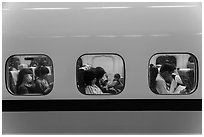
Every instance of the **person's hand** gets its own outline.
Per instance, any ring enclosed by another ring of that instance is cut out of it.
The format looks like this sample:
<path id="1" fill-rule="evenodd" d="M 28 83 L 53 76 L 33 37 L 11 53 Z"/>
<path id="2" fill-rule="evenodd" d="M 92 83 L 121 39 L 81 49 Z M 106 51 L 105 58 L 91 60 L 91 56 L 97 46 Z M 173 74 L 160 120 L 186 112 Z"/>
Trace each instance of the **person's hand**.
<path id="1" fill-rule="evenodd" d="M 177 85 L 177 82 L 174 80 L 172 80 L 169 93 L 172 94 L 173 94 Z"/>
<path id="2" fill-rule="evenodd" d="M 52 82 L 48 85 L 51 86 L 55 83 L 53 82 Z"/>
<path id="3" fill-rule="evenodd" d="M 172 80 L 171 85 L 175 88 L 177 86 L 177 82 L 174 80 Z"/>

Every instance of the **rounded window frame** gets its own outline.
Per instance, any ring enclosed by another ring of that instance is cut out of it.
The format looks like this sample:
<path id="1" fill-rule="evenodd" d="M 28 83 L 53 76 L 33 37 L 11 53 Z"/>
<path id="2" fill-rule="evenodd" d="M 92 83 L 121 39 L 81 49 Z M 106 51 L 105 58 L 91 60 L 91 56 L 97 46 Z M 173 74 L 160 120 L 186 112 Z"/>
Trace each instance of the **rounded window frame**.
<path id="1" fill-rule="evenodd" d="M 148 86 L 151 92 L 157 95 L 174 95 L 172 96 L 177 95 L 190 95 L 192 94 L 197 90 L 199 81 L 199 66 L 197 57 L 192 53 L 188 52 L 160 52 L 153 54 L 150 58 L 148 62 L 147 71 L 148 69 Z M 158 94 L 152 91 L 152 89 L 150 87 L 150 72 L 149 70 L 150 62 L 153 56 L 154 57 L 155 55 L 159 55 L 157 54 L 163 55 L 161 54 L 166 55 L 181 54 L 187 54 L 194 57 L 196 65 L 195 66 L 195 78 L 196 82 L 195 80 L 195 85 L 194 87 L 189 94 Z"/>
<path id="2" fill-rule="evenodd" d="M 14 96 L 43 96 L 47 95 L 51 93 L 54 87 L 54 67 L 53 60 L 48 55 L 39 53 L 40 54 L 35 53 L 37 54 L 30 54 L 24 53 L 26 54 L 14 54 L 10 56 L 6 59 L 5 66 L 5 82 L 6 88 L 9 93 Z M 9 61 L 12 57 L 16 57 L 14 56 L 44 56 L 48 58 L 51 62 L 52 63 L 51 67 L 52 65 L 52 72 L 51 72 L 53 76 L 53 84 L 51 88 L 50 92 L 49 92 L 45 94 L 35 94 L 21 95 L 17 95 L 13 93 L 13 92 L 9 87 L 9 82 L 8 84 L 9 80 L 6 78 L 10 76 L 8 76 L 8 71 L 9 71 L 7 66 L 8 66 Z"/>
<path id="3" fill-rule="evenodd" d="M 81 55 L 77 58 L 76 63 L 75 69 L 76 73 L 75 77 L 76 85 L 78 92 L 79 92 L 83 95 L 88 96 L 101 96 L 114 95 L 118 95 L 122 93 L 124 91 L 126 83 L 126 72 L 125 61 L 124 59 L 120 54 L 116 53 L 103 53 L 105 52 L 101 53 L 100 52 L 98 53 L 85 53 Z M 81 92 L 78 86 L 77 81 L 77 63 L 80 58 L 86 55 L 115 55 L 121 58 L 123 65 L 124 81 L 123 89 L 120 93 L 114 94 L 85 94 Z"/>

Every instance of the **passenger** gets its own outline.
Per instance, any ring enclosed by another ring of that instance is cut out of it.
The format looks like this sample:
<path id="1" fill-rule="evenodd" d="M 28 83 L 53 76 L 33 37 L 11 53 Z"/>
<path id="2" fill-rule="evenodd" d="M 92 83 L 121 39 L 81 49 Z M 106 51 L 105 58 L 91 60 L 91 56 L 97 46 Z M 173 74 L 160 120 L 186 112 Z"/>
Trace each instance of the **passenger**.
<path id="1" fill-rule="evenodd" d="M 174 72 L 175 68 L 173 65 L 167 63 L 163 65 L 162 65 L 160 69 L 160 73 L 157 76 L 156 80 L 157 84 L 156 83 L 156 88 L 159 94 L 178 94 L 184 91 L 185 91 L 185 86 L 179 86 L 175 79 L 173 77 L 172 73 Z"/>
<path id="2" fill-rule="evenodd" d="M 96 85 L 96 79 L 97 81 L 96 76 L 95 70 L 96 69 L 92 68 L 90 69 L 86 71 L 85 70 L 84 77 L 84 81 L 86 85 L 85 89 L 85 93 L 88 94 L 103 94 L 103 93 L 100 88 Z"/>
<path id="3" fill-rule="evenodd" d="M 39 67 L 35 69 L 36 80 L 35 84 L 35 88 L 36 88 L 35 92 L 43 94 L 46 94 L 50 92 L 51 90 L 50 86 L 54 83 L 50 83 L 50 85 L 47 80 L 47 74 L 49 74 L 49 69 L 45 67 Z"/>
<path id="4" fill-rule="evenodd" d="M 114 75 L 114 80 L 113 78 L 112 84 L 111 82 L 108 86 L 108 88 L 114 88 L 118 94 L 119 93 L 122 91 L 123 85 L 121 81 L 120 80 L 120 73 L 119 75 L 118 73 Z"/>
<path id="5" fill-rule="evenodd" d="M 107 91 L 106 86 L 108 81 L 107 76 L 105 70 L 101 67 L 96 67 L 95 71 L 96 73 L 96 84 L 102 91 L 102 92 L 106 93 Z"/>
<path id="6" fill-rule="evenodd" d="M 48 61 L 46 57 L 39 57 L 38 60 L 38 65 L 39 67 L 43 67 L 48 66 Z"/>
<path id="7" fill-rule="evenodd" d="M 31 70 L 27 69 L 21 69 L 18 75 L 17 82 L 17 90 L 16 94 L 19 95 L 27 94 L 31 92 L 33 89 L 33 85 L 31 84 L 32 80 L 32 74 L 33 74 Z"/>
<path id="8" fill-rule="evenodd" d="M 12 57 L 9 62 L 9 71 L 17 71 L 18 69 L 19 64 L 20 66 L 20 59 L 17 57 Z"/>
<path id="9" fill-rule="evenodd" d="M 77 69 L 81 68 L 83 65 L 83 61 L 80 57 L 77 61 Z"/>
<path id="10" fill-rule="evenodd" d="M 17 83 L 17 79 L 19 71 L 20 59 L 17 57 L 12 57 L 9 61 L 9 87 L 11 91 L 12 91 L 15 95 L 17 90 L 16 87 Z"/>
<path id="11" fill-rule="evenodd" d="M 38 66 L 38 62 L 34 60 L 32 60 L 29 66 L 32 67 L 37 67 Z"/>

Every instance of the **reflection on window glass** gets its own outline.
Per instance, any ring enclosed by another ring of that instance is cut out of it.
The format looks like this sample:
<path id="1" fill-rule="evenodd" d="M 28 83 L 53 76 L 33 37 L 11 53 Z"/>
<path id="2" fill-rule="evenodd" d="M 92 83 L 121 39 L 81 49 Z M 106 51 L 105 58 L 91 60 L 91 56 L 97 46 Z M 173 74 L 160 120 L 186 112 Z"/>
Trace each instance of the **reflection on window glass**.
<path id="1" fill-rule="evenodd" d="M 112 95 L 121 93 L 124 88 L 125 82 L 125 75 L 124 62 L 122 58 L 118 55 L 114 54 L 86 54 L 77 59 L 77 64 L 76 69 L 77 86 L 80 92 L 84 94 L 91 95 L 95 94 L 106 95 Z"/>
<path id="2" fill-rule="evenodd" d="M 7 87 L 12 94 L 15 95 L 45 95 L 51 92 L 51 91 L 53 87 L 54 78 L 53 71 L 53 65 L 51 60 L 48 56 L 42 55 L 15 55 L 10 57 L 7 61 L 6 66 L 6 77 Z"/>
<path id="3" fill-rule="evenodd" d="M 183 95 L 192 93 L 196 86 L 197 82 L 197 61 L 195 57 L 191 54 L 156 54 L 150 59 L 149 66 L 149 86 L 152 91 L 153 92 L 157 94 L 181 94 Z"/>

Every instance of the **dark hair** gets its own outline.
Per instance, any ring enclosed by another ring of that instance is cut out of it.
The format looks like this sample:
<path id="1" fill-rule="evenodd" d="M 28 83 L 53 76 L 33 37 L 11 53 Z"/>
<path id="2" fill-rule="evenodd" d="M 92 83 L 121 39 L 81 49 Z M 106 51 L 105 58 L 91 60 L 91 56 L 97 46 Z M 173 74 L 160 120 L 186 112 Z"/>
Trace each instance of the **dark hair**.
<path id="1" fill-rule="evenodd" d="M 189 62 L 194 63 L 195 62 L 195 58 L 191 55 L 188 60 Z"/>
<path id="2" fill-rule="evenodd" d="M 11 59 L 10 57 L 10 62 L 15 63 L 13 62 L 19 61 L 21 60 L 17 57 L 12 57 Z"/>
<path id="3" fill-rule="evenodd" d="M 83 66 L 83 62 L 81 58 L 78 58 L 77 62 L 77 66 L 78 68 Z"/>
<path id="4" fill-rule="evenodd" d="M 36 60 L 32 60 L 30 64 L 31 67 L 35 65 L 38 66 L 38 62 Z"/>
<path id="5" fill-rule="evenodd" d="M 175 69 L 174 65 L 167 63 L 165 64 L 163 64 L 160 69 L 160 73 L 166 72 L 166 71 L 170 73 L 173 73 L 176 68 Z"/>
<path id="6" fill-rule="evenodd" d="M 39 57 L 35 59 L 37 60 L 35 61 L 37 61 L 39 66 L 47 66 L 48 64 L 48 62 L 47 57 Z"/>
<path id="7" fill-rule="evenodd" d="M 17 87 L 16 85 L 17 89 L 18 89 L 18 88 L 22 83 L 24 79 L 24 76 L 27 74 L 33 74 L 32 71 L 26 68 L 22 69 L 21 69 L 18 75 L 17 82 Z"/>
<path id="8" fill-rule="evenodd" d="M 95 68 L 96 76 L 97 79 L 101 79 L 106 72 L 105 71 L 102 67 L 97 67 Z"/>
<path id="9" fill-rule="evenodd" d="M 12 67 L 16 68 L 17 70 L 18 68 L 18 66 L 20 64 L 20 60 L 18 57 L 14 57 L 10 58 L 9 62 L 9 66 Z M 19 62 L 19 63 L 18 65 L 17 63 L 15 62 Z"/>
<path id="10" fill-rule="evenodd" d="M 92 80 L 97 77 L 96 76 L 95 68 L 92 68 L 84 72 L 84 83 L 87 85 L 91 85 L 92 84 Z"/>
<path id="11" fill-rule="evenodd" d="M 43 76 L 49 73 L 49 69 L 47 67 L 41 66 L 42 67 L 37 67 L 35 70 L 35 75 L 38 77 Z"/>
<path id="12" fill-rule="evenodd" d="M 154 67 L 154 64 L 150 64 L 150 68 Z"/>
<path id="13" fill-rule="evenodd" d="M 116 78 L 120 79 L 120 74 L 118 73 L 117 72 L 114 76 L 114 78 Z"/>

